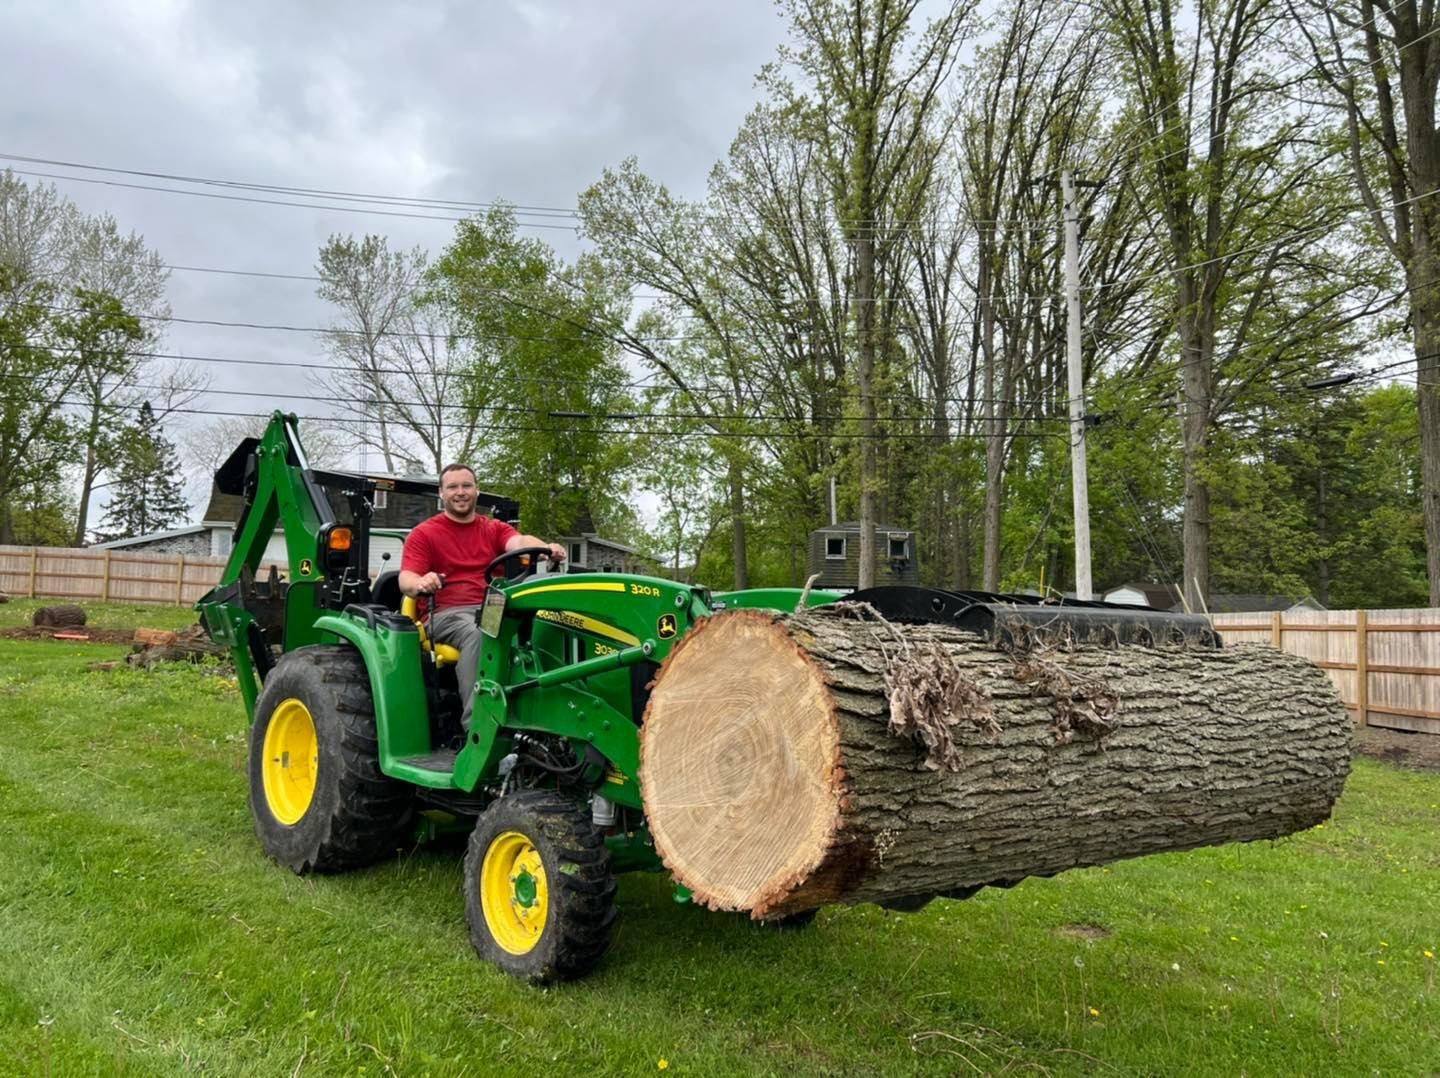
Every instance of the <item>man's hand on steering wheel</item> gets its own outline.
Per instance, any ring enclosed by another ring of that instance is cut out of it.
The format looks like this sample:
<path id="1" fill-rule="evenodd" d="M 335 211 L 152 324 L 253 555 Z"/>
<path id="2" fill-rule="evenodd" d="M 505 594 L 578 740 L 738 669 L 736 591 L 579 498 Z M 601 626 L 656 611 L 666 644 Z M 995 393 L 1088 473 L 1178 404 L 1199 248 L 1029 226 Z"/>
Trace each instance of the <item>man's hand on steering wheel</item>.
<path id="1" fill-rule="evenodd" d="M 492 560 L 485 568 L 483 574 L 487 581 L 495 569 L 510 563 L 505 572 L 506 580 L 522 580 L 535 572 L 535 558 L 545 558 L 553 564 L 557 564 L 565 559 L 565 549 L 558 544 L 551 543 L 546 545 L 522 546 L 504 552 Z"/>

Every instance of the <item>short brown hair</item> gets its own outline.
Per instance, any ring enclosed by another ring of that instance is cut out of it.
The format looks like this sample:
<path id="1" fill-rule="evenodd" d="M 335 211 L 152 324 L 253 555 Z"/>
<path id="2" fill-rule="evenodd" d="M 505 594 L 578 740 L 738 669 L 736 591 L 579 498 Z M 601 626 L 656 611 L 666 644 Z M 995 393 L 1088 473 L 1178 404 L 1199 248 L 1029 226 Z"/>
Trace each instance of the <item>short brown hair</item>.
<path id="1" fill-rule="evenodd" d="M 473 468 L 467 465 L 459 463 L 452 463 L 445 466 L 441 471 L 439 475 L 439 483 L 443 486 L 444 476 L 450 472 L 461 470 L 466 471 L 470 473 L 473 481 L 477 478 Z"/>

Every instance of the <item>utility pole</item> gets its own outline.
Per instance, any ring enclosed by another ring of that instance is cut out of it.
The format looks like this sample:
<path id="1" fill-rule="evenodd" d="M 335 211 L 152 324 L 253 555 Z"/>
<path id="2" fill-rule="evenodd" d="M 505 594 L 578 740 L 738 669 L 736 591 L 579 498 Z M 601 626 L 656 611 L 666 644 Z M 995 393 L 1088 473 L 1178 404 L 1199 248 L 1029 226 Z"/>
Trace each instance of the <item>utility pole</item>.
<path id="1" fill-rule="evenodd" d="M 1065 285 L 1067 304 L 1067 359 L 1069 410 L 1071 423 L 1072 488 L 1075 543 L 1076 597 L 1085 601 L 1093 598 L 1089 512 L 1085 406 L 1083 380 L 1079 254 L 1079 217 L 1076 196 L 1077 183 L 1071 171 L 1066 168 L 1061 175 L 1065 238 Z"/>

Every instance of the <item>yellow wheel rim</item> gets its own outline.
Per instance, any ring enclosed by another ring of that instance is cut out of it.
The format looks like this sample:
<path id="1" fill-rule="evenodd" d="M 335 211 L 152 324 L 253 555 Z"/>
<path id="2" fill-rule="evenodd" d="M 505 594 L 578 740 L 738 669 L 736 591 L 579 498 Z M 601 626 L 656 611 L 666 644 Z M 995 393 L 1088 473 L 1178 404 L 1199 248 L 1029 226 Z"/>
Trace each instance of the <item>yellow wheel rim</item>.
<path id="1" fill-rule="evenodd" d="M 294 825 L 304 816 L 314 796 L 318 766 L 318 741 L 312 716 L 305 704 L 295 697 L 281 701 L 272 714 L 265 734 L 261 772 L 266 803 L 273 816 L 284 825 Z"/>
<path id="2" fill-rule="evenodd" d="M 548 913 L 548 885 L 540 853 L 526 836 L 518 832 L 510 831 L 497 836 L 490 844 L 483 861 L 479 881 L 481 905 L 489 932 L 498 945 L 511 954 L 522 955 L 533 949 L 543 934 Z"/>

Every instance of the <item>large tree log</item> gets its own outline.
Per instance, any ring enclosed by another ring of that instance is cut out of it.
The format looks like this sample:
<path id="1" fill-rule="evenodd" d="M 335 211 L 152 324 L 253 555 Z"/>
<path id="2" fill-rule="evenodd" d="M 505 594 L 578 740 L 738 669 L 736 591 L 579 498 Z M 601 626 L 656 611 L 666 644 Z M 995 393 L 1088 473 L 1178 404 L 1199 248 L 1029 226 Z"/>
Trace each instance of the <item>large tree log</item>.
<path id="1" fill-rule="evenodd" d="M 77 627 L 86 625 L 87 615 L 82 606 L 70 604 L 36 608 L 32 615 L 32 626 L 43 627 Z"/>
<path id="2" fill-rule="evenodd" d="M 1140 647 L 1001 650 L 968 633 L 942 626 L 893 626 L 839 605 L 783 617 L 742 610 L 708 618 L 686 635 L 658 673 L 642 729 L 641 787 L 656 847 L 674 876 L 703 904 L 772 919 L 834 902 L 905 903 L 920 895 L 968 895 L 976 889 L 1157 852 L 1282 836 L 1326 820 L 1349 772 L 1351 724 L 1328 678 L 1308 661 L 1265 646 L 1185 650 Z"/>

